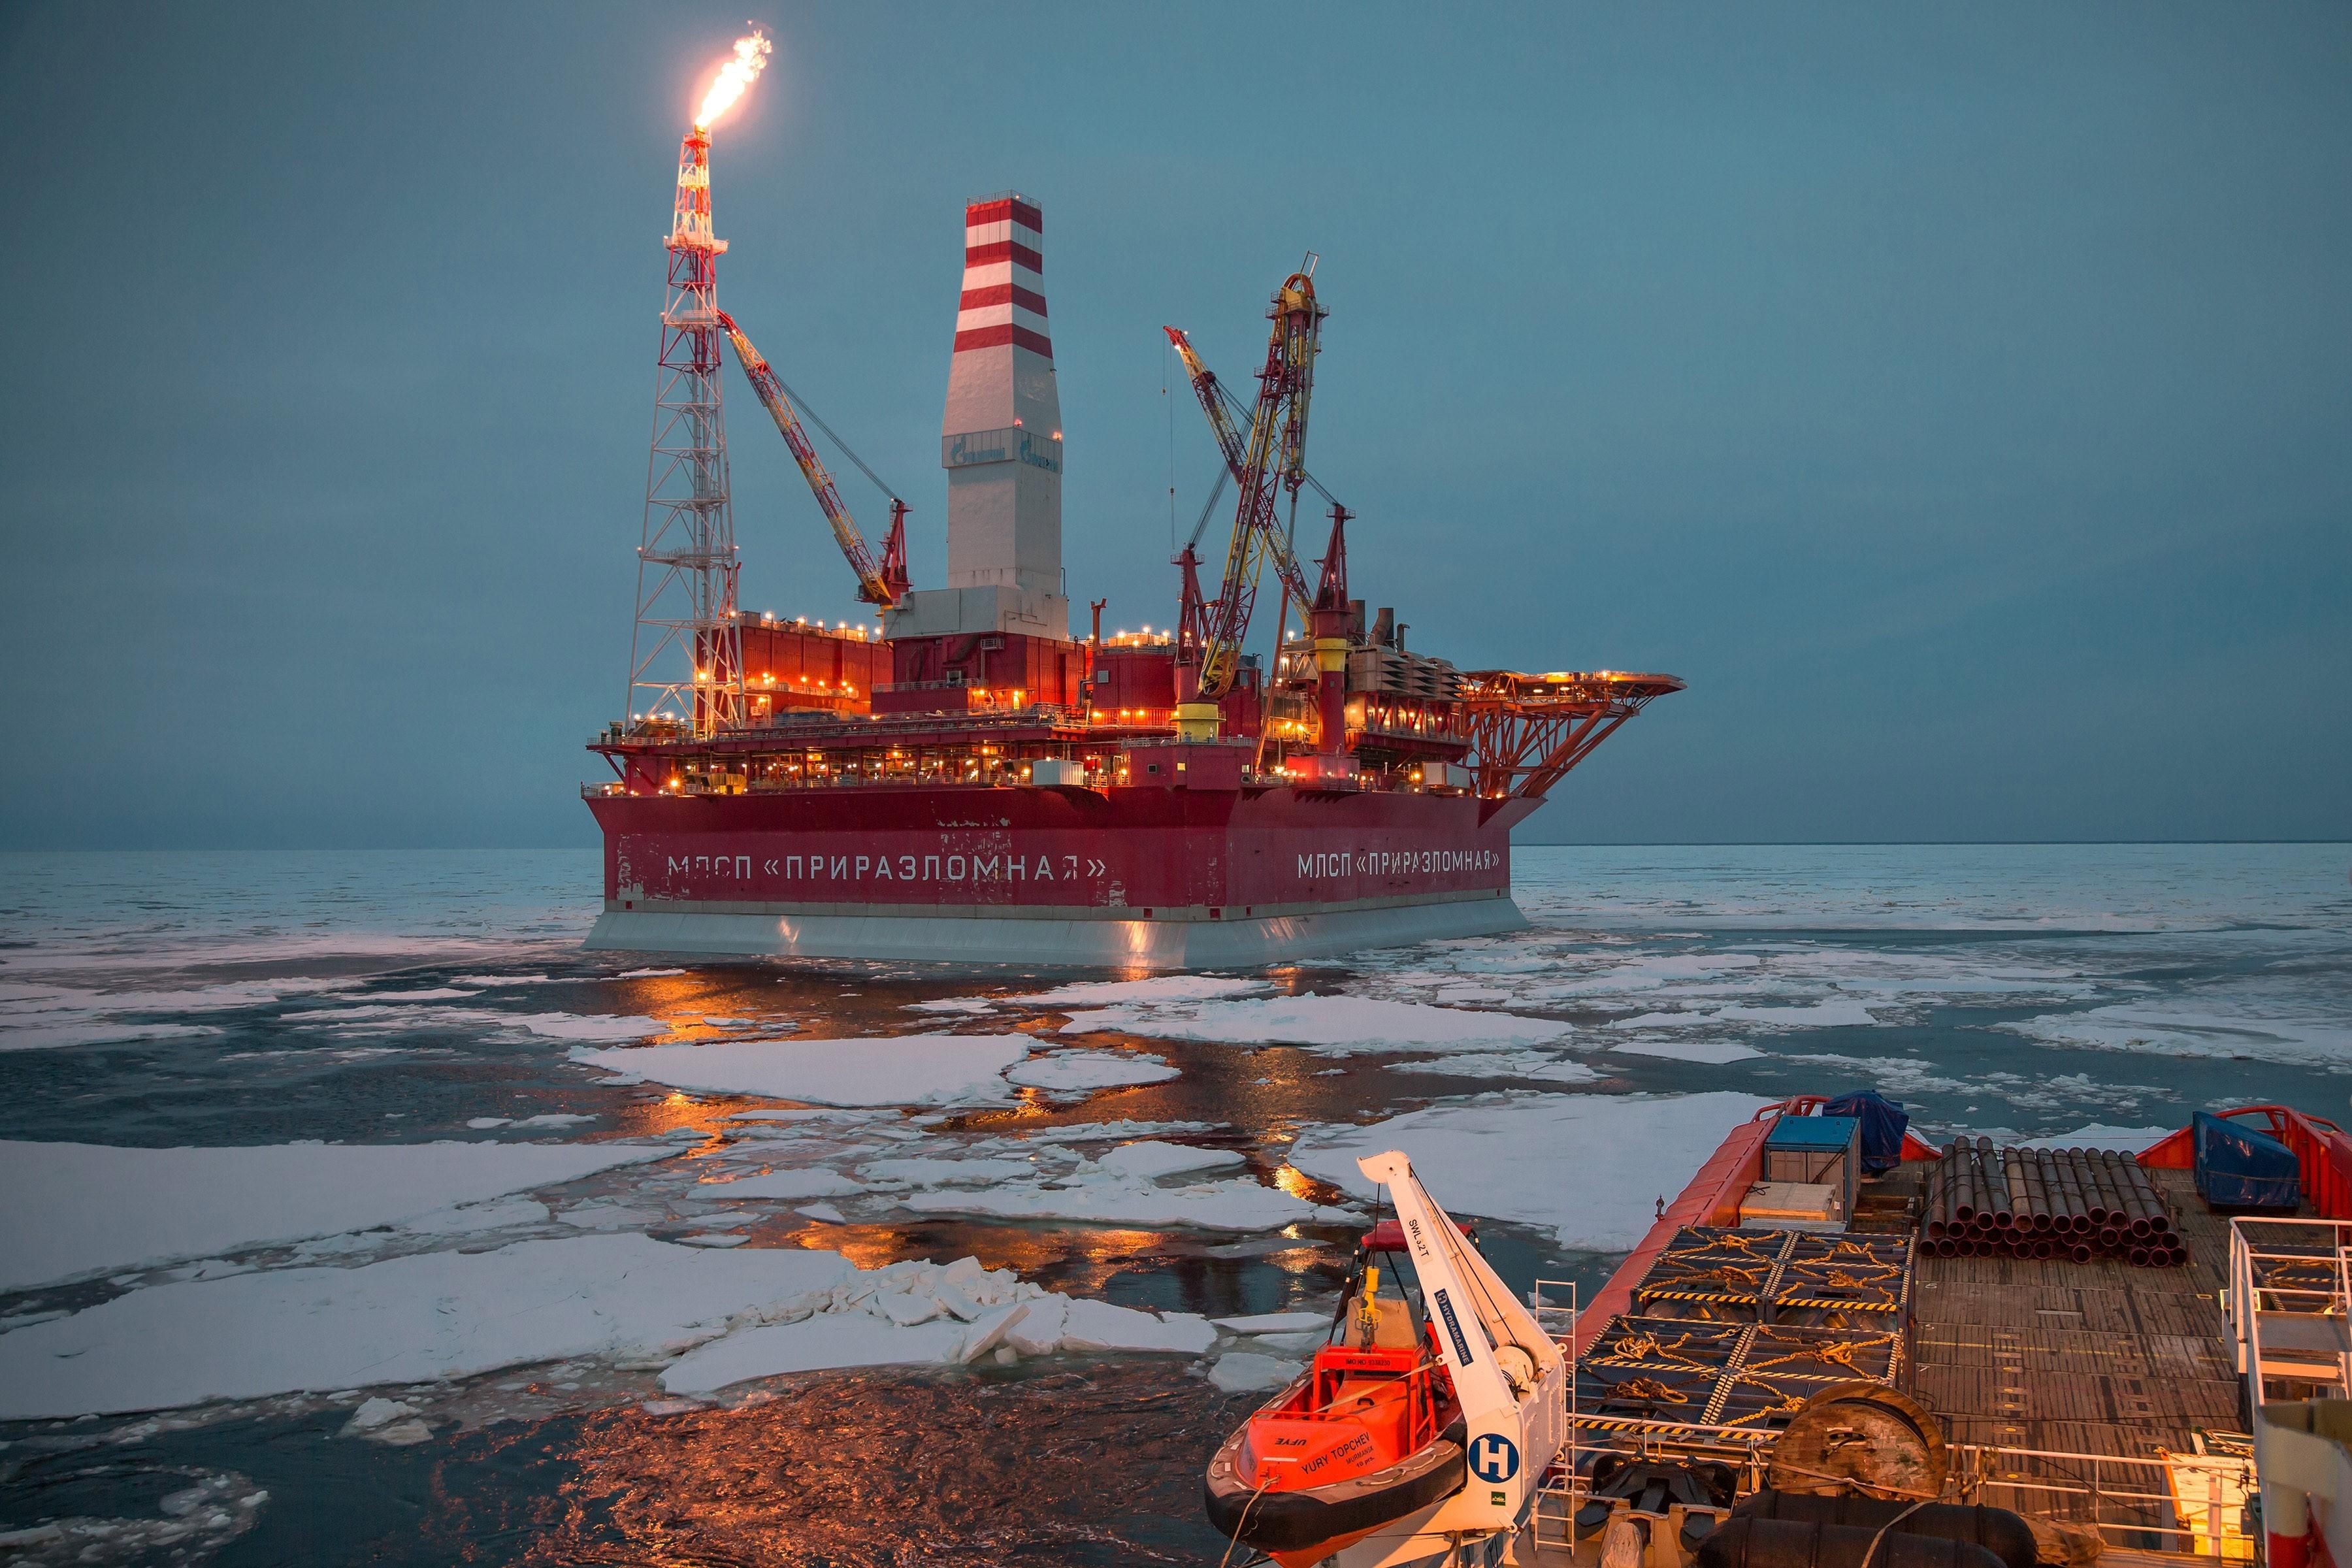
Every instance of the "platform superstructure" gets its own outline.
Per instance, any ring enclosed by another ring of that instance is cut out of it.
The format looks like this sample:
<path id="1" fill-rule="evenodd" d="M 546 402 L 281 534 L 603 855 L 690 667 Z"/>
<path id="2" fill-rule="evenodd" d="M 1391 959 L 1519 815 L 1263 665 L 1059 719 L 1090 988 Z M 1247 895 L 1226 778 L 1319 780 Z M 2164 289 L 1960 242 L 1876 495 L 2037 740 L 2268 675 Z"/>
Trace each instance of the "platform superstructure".
<path id="1" fill-rule="evenodd" d="M 1274 293 L 1267 359 L 1253 400 L 1232 395 L 1174 329 L 1235 499 L 1223 574 L 1205 584 L 1198 546 L 1212 512 L 1175 560 L 1174 622 L 1161 631 L 1103 633 L 1101 600 L 1075 637 L 1061 558 L 1065 438 L 1045 291 L 1044 206 L 1017 190 L 974 198 L 963 211 L 963 267 L 940 435 L 948 571 L 943 586 L 915 586 L 907 571 L 907 502 L 884 484 L 892 519 L 882 550 L 870 549 L 804 426 L 805 409 L 717 297 L 709 123 L 699 118 L 682 148 L 628 711 L 591 742 L 615 776 L 583 792 L 605 836 L 605 906 L 591 944 L 606 948 L 1165 967 L 1266 959 L 1514 928 L 1509 834 L 1570 768 L 1676 679 L 1643 673 L 1470 671 L 1405 643 L 1405 624 L 1349 594 L 1346 509 L 1306 470 L 1305 443 L 1322 305 L 1312 257 Z M 719 368 L 727 346 L 788 444 L 878 626 L 821 625 L 743 615 L 738 605 Z M 1259 580 L 1270 572 L 1283 602 L 1264 655 L 1246 651 Z M 1320 558 L 1297 558 L 1302 500 Z"/>

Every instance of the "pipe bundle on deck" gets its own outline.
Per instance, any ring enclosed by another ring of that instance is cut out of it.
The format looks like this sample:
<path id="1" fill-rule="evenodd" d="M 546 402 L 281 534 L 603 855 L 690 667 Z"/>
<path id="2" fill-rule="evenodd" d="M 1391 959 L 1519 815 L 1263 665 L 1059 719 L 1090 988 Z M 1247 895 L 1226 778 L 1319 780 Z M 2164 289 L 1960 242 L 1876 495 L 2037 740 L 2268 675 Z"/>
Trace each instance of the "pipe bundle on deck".
<path id="1" fill-rule="evenodd" d="M 2103 1256 L 2141 1266 L 2179 1266 L 2189 1261 L 2172 1216 L 2144 1169 L 2130 1156 L 2106 1150 L 1996 1148 L 1988 1138 L 1956 1139 L 1946 1146 L 1928 1180 L 1923 1244 L 1940 1256 L 2000 1256 L 2087 1262 Z"/>

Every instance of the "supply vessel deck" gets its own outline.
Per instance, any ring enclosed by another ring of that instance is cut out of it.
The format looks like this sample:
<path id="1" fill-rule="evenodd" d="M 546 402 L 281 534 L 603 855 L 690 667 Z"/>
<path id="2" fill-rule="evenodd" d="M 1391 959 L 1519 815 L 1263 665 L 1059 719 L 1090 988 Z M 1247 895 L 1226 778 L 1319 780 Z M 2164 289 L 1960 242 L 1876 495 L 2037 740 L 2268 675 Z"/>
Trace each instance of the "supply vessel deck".
<path id="1" fill-rule="evenodd" d="M 614 776 L 583 791 L 604 837 L 604 907 L 589 945 L 673 952 L 814 955 L 1150 968 L 1256 962 L 1515 928 L 1509 835 L 1600 742 L 1678 679 L 1610 671 L 1466 670 L 1406 644 L 1406 624 L 1349 595 L 1348 521 L 1304 464 L 1307 416 L 1322 318 L 1312 256 L 1276 290 L 1255 398 L 1229 393 L 1181 332 L 1170 328 L 1223 470 L 1191 542 L 1175 557 L 1169 626 L 1104 634 L 1099 599 L 1084 636 L 1073 636 L 1061 557 L 1064 432 L 1045 296 L 1041 208 L 1015 191 L 970 203 L 940 458 L 947 479 L 946 585 L 917 589 L 908 571 L 907 505 L 890 487 L 891 529 L 881 552 L 870 551 L 804 427 L 802 404 L 717 299 L 708 128 L 697 127 L 681 147 L 626 714 L 590 742 Z M 793 455 L 878 626 L 751 615 L 740 609 L 719 382 L 728 348 Z M 1228 489 L 1233 518 L 1221 575 L 1204 587 L 1197 544 Z M 1323 554 L 1304 565 L 1293 550 L 1303 489 L 1324 497 Z M 1263 654 L 1246 650 L 1260 579 L 1271 576 L 1282 600 Z"/>
<path id="2" fill-rule="evenodd" d="M 2325 1119 L 2274 1104 L 2216 1112 L 2137 1152 L 1939 1147 L 1906 1132 L 1881 1169 L 1866 1173 L 1862 1146 L 1804 1134 L 1837 1121 L 1815 1095 L 1769 1107 L 1731 1130 L 1655 1225 L 1580 1310 L 1570 1287 L 1540 1281 L 1530 1297 L 1573 1365 L 1566 1442 L 1526 1518 L 1507 1535 L 1461 1543 L 1475 1561 L 1647 1567 L 1777 1564 L 1795 1552 L 1824 1568 L 1858 1568 L 1885 1537 L 1956 1537 L 1991 1549 L 1989 1559 L 1955 1547 L 1952 1564 L 2273 1563 L 2273 1568 L 2352 1562 L 2352 1136 Z M 1877 1563 L 1928 1561 L 1890 1538 Z"/>

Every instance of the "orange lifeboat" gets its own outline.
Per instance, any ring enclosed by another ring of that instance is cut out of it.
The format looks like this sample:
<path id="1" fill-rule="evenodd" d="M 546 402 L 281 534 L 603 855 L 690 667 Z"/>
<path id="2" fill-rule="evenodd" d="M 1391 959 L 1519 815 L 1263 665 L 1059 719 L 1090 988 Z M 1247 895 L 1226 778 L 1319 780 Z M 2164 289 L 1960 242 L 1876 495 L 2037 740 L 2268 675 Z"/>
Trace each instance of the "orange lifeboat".
<path id="1" fill-rule="evenodd" d="M 1328 1336 L 1299 1379 L 1258 1410 L 1218 1449 L 1204 1477 L 1209 1517 L 1234 1542 L 1264 1552 L 1285 1568 L 1375 1568 L 1457 1561 L 1502 1561 L 1530 1527 L 1540 1482 L 1567 1437 L 1565 1353 L 1423 1186 L 1403 1152 L 1391 1150 L 1356 1162 L 1396 1215 L 1364 1237 Z"/>
<path id="2" fill-rule="evenodd" d="M 1405 1233 L 1391 1219 L 1363 1237 L 1328 1343 L 1317 1351 L 1309 1369 L 1228 1437 L 1207 1468 L 1204 1498 L 1211 1521 L 1227 1537 L 1267 1553 L 1286 1568 L 1304 1568 L 1461 1489 L 1465 1480 L 1465 1432 L 1454 1384 L 1420 1300 L 1403 1288 Z"/>

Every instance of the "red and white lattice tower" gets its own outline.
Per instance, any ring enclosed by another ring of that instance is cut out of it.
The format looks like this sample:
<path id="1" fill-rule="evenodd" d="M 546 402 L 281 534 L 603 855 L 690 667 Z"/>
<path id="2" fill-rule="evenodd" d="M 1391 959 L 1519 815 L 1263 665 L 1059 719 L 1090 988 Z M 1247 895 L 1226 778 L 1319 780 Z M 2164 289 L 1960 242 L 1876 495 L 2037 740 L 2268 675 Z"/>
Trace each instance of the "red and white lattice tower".
<path id="1" fill-rule="evenodd" d="M 958 632 L 1017 632 L 1059 639 L 1068 636 L 1068 605 L 1062 581 L 1061 493 L 1063 472 L 1062 427 L 1042 274 L 1042 216 L 1036 202 L 1015 191 L 971 201 L 965 208 L 965 262 L 942 429 L 942 460 L 949 480 L 947 588 L 909 594 L 885 619 L 891 637 Z"/>
<path id="2" fill-rule="evenodd" d="M 712 232 L 709 129 L 698 124 L 681 142 L 661 334 L 627 707 L 633 720 L 688 722 L 698 737 L 740 725 L 744 709 L 736 606 L 740 563 L 733 535 L 721 393 L 721 343 L 715 281 L 715 260 L 727 247 Z"/>

